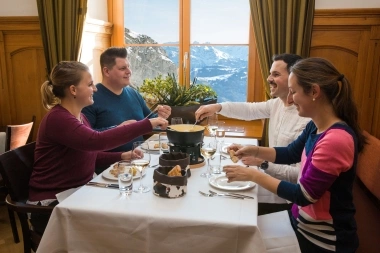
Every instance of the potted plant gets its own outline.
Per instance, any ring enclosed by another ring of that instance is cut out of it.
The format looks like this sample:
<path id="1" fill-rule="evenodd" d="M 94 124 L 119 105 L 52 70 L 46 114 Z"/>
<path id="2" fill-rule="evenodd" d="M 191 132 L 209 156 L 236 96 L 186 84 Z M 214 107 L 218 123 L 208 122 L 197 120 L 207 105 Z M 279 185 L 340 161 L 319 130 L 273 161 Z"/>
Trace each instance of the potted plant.
<path id="1" fill-rule="evenodd" d="M 137 88 L 144 98 L 148 105 L 153 110 L 158 104 L 171 106 L 172 110 L 171 117 L 182 117 L 184 123 L 192 124 L 195 123 L 195 111 L 203 104 L 217 103 L 217 94 L 210 86 L 202 84 L 196 84 L 196 77 L 190 87 L 180 85 L 176 80 L 174 74 L 169 74 L 165 78 L 160 75 L 153 79 L 145 79 L 142 86 Z"/>

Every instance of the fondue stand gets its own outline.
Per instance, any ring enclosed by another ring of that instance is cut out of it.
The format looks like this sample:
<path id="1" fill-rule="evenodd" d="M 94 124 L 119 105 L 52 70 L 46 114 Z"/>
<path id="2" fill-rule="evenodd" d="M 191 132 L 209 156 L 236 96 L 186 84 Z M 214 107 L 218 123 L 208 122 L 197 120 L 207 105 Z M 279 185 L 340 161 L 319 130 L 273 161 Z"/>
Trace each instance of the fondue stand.
<path id="1" fill-rule="evenodd" d="M 176 125 L 172 125 L 168 127 L 167 131 L 167 135 L 169 142 L 170 152 L 180 152 L 189 154 L 190 158 L 190 168 L 195 168 L 204 165 L 204 159 L 201 155 L 201 151 L 200 150 L 203 143 L 204 135 L 204 128 L 203 126 L 187 124 L 180 124 Z"/>

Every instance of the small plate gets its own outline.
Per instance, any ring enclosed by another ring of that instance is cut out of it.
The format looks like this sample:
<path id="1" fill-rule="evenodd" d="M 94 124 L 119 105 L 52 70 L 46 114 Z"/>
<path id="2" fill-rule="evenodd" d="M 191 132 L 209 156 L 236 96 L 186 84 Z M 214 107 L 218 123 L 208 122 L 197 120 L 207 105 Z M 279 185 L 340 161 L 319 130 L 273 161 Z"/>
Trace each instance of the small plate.
<path id="1" fill-rule="evenodd" d="M 149 141 L 142 144 L 141 149 L 151 151 L 159 151 L 159 141 Z"/>
<path id="2" fill-rule="evenodd" d="M 231 144 L 232 146 L 232 143 L 224 143 L 221 149 L 221 153 L 222 152 L 226 154 L 228 154 L 227 149 Z"/>
<path id="3" fill-rule="evenodd" d="M 252 188 L 256 186 L 256 183 L 248 181 L 237 181 L 229 183 L 228 182 L 227 183 L 228 179 L 225 175 L 220 175 L 218 176 L 209 178 L 209 182 L 213 187 L 224 190 L 233 191 L 237 191 L 244 190 Z"/>
<path id="4" fill-rule="evenodd" d="M 111 174 L 110 171 L 116 163 L 113 164 L 108 168 L 104 171 L 102 172 L 102 176 L 107 179 L 117 181 L 118 179 L 118 178 Z M 133 175 L 133 179 L 139 179 L 140 177 L 139 173 L 138 171 L 134 177 Z M 147 169 L 143 170 L 143 175 L 142 175 L 143 177 L 146 173 L 146 170 Z"/>

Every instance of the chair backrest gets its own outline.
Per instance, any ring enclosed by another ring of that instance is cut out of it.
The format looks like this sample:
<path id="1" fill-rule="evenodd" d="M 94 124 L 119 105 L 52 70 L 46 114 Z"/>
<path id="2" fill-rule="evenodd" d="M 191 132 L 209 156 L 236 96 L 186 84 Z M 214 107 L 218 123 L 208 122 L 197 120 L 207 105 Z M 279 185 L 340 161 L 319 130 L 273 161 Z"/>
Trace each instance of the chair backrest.
<path id="1" fill-rule="evenodd" d="M 32 122 L 20 125 L 7 125 L 6 130 L 6 136 L 5 151 L 12 150 L 26 144 L 28 140 L 31 135 L 35 119 L 35 116 L 33 116 Z"/>
<path id="2" fill-rule="evenodd" d="M 8 151 L 0 155 L 0 172 L 3 178 L 5 185 L 12 200 L 17 201 L 23 201 L 28 199 L 29 183 L 30 177 L 32 172 L 34 161 L 34 152 L 36 143 L 32 142 L 13 150 Z"/>

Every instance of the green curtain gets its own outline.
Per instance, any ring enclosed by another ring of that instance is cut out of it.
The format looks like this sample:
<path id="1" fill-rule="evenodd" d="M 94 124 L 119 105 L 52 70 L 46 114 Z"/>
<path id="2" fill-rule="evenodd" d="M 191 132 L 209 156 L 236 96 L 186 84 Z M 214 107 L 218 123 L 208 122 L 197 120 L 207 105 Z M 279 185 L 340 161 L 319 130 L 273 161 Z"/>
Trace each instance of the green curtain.
<path id="1" fill-rule="evenodd" d="M 272 62 L 272 56 L 275 54 L 288 53 L 292 53 L 300 55 L 304 57 L 308 57 L 311 43 L 311 37 L 314 14 L 315 0 L 250 0 L 251 13 L 256 41 L 259 60 L 267 99 L 270 97 L 269 86 L 266 81 Z M 268 122 L 266 121 L 261 143 L 262 146 L 268 146 L 267 131 Z"/>
<path id="2" fill-rule="evenodd" d="M 82 36 L 86 12 L 87 12 L 87 0 L 37 0 L 37 4 L 41 30 L 41 34 L 42 38 L 48 75 L 57 63 L 64 60 L 79 60 Z"/>

